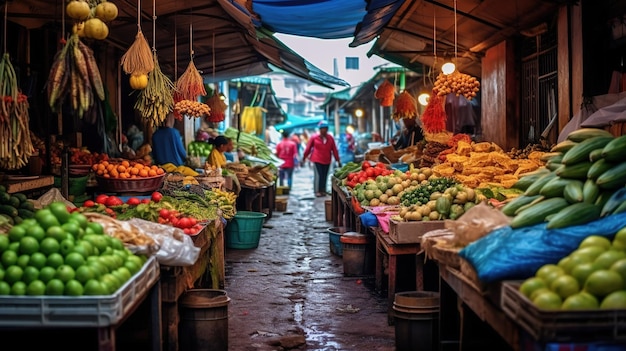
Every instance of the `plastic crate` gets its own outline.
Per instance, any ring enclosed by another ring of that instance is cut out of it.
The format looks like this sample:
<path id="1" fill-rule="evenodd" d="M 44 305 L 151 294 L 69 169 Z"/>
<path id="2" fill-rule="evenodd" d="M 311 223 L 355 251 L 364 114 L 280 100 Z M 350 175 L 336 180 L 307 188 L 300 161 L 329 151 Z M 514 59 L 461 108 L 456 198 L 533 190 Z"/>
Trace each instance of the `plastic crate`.
<path id="1" fill-rule="evenodd" d="M 519 290 L 520 282 L 502 282 L 501 307 L 505 313 L 537 341 L 562 342 L 581 342 L 602 340 L 603 341 L 626 341 L 626 309 L 614 310 L 603 310 L 599 309 L 575 311 L 564 311 L 558 310 L 554 311 L 539 309 L 525 296 Z"/>
<path id="2" fill-rule="evenodd" d="M 140 271 L 125 283 L 118 291 L 111 295 L 101 296 L 0 296 L 0 326 L 21 327 L 103 327 L 117 324 L 146 295 L 148 291 L 159 278 L 160 270 L 156 259 L 153 255 L 146 262 Z"/>

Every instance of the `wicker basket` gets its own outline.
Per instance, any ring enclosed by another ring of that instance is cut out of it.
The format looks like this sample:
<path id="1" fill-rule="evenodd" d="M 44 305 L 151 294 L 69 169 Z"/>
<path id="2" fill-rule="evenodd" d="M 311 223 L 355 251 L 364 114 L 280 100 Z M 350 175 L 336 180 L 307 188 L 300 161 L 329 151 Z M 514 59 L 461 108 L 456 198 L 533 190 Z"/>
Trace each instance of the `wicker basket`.
<path id="1" fill-rule="evenodd" d="M 131 179 L 107 178 L 96 176 L 99 187 L 102 191 L 109 192 L 149 192 L 157 190 L 163 185 L 165 174 L 163 174 L 151 177 L 146 177 Z"/>

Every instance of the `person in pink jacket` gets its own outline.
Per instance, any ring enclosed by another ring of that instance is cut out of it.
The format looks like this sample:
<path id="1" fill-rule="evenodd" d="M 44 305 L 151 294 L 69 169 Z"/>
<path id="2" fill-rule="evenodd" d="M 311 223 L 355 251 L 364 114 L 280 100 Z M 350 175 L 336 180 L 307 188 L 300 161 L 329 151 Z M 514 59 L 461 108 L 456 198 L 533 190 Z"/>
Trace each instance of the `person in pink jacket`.
<path id="1" fill-rule="evenodd" d="M 333 157 L 335 158 L 338 167 L 341 167 L 341 162 L 338 153 L 337 147 L 333 137 L 328 132 L 328 123 L 325 121 L 321 121 L 318 125 L 319 129 L 319 133 L 310 138 L 303 153 L 302 164 L 309 157 L 315 168 L 314 187 L 315 195 L 319 197 L 327 195 L 327 182 L 328 174 Z"/>

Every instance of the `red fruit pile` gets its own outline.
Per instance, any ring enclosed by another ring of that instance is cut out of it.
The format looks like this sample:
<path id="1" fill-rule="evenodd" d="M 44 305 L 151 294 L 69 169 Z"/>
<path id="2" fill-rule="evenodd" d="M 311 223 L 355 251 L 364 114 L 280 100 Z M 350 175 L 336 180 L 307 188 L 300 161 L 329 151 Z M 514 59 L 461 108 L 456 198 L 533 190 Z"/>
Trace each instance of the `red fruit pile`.
<path id="1" fill-rule="evenodd" d="M 356 187 L 357 184 L 364 183 L 369 179 L 375 179 L 379 176 L 386 176 L 395 172 L 387 168 L 386 164 L 378 161 L 375 165 L 369 164 L 371 163 L 367 161 L 362 164 L 361 171 L 357 172 L 349 173 L 346 179 L 346 185 L 352 188 Z"/>
<path id="2" fill-rule="evenodd" d="M 203 225 L 194 218 L 189 216 L 185 216 L 176 211 L 177 210 L 160 209 L 159 214 L 158 223 L 164 224 L 168 224 L 178 228 L 182 229 L 185 234 L 192 235 L 196 235 L 203 229 Z"/>

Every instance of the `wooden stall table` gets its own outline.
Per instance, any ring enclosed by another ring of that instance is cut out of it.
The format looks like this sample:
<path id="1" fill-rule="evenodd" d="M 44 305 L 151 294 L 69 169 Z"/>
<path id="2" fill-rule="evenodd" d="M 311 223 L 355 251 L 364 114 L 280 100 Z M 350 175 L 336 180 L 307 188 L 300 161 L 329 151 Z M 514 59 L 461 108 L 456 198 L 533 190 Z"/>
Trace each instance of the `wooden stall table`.
<path id="1" fill-rule="evenodd" d="M 352 231 L 366 233 L 361 226 L 361 224 L 358 215 L 353 209 L 350 198 L 348 196 L 344 191 L 337 183 L 337 182 L 334 178 L 332 182 L 331 204 L 333 217 L 332 221 L 334 227 L 345 227 L 347 231 Z"/>
<path id="2" fill-rule="evenodd" d="M 41 176 L 7 176 L 7 179 L 6 179 L 0 183 L 6 187 L 6 190 L 9 194 L 26 192 L 35 190 L 40 189 L 52 187 L 54 183 L 54 176 L 49 175 L 43 175 Z"/>
<path id="3" fill-rule="evenodd" d="M 161 296 L 163 339 L 164 350 L 178 350 L 179 344 L 178 330 L 180 321 L 178 301 L 186 290 L 193 288 L 223 289 L 225 281 L 224 246 L 224 225 L 221 219 L 217 219 L 208 224 L 199 234 L 193 237 L 194 245 L 200 248 L 200 253 L 196 262 L 190 266 L 161 266 Z"/>
<path id="4" fill-rule="evenodd" d="M 495 284 L 482 290 L 459 270 L 439 263 L 440 283 L 440 312 L 439 323 L 441 351 L 452 350 L 473 350 L 477 349 L 520 350 L 519 328 L 499 307 L 501 284 Z"/>
<path id="5" fill-rule="evenodd" d="M 415 287 L 418 292 L 424 289 L 424 256 L 419 243 L 396 244 L 382 229 L 376 228 L 374 232 L 376 236 L 376 258 L 375 281 L 376 287 L 379 291 L 383 291 L 384 258 L 388 259 L 387 289 L 388 307 L 388 320 L 390 325 L 393 324 L 392 311 L 393 304 L 395 297 L 397 281 L 396 280 L 398 268 L 397 261 L 399 255 L 411 255 L 415 256 Z"/>
<path id="6" fill-rule="evenodd" d="M 236 206 L 238 210 L 245 211 L 264 212 L 267 216 L 267 220 L 272 217 L 273 210 L 275 207 L 275 199 L 276 187 L 274 183 L 270 185 L 261 187 L 248 187 L 243 184 L 237 198 Z"/>

